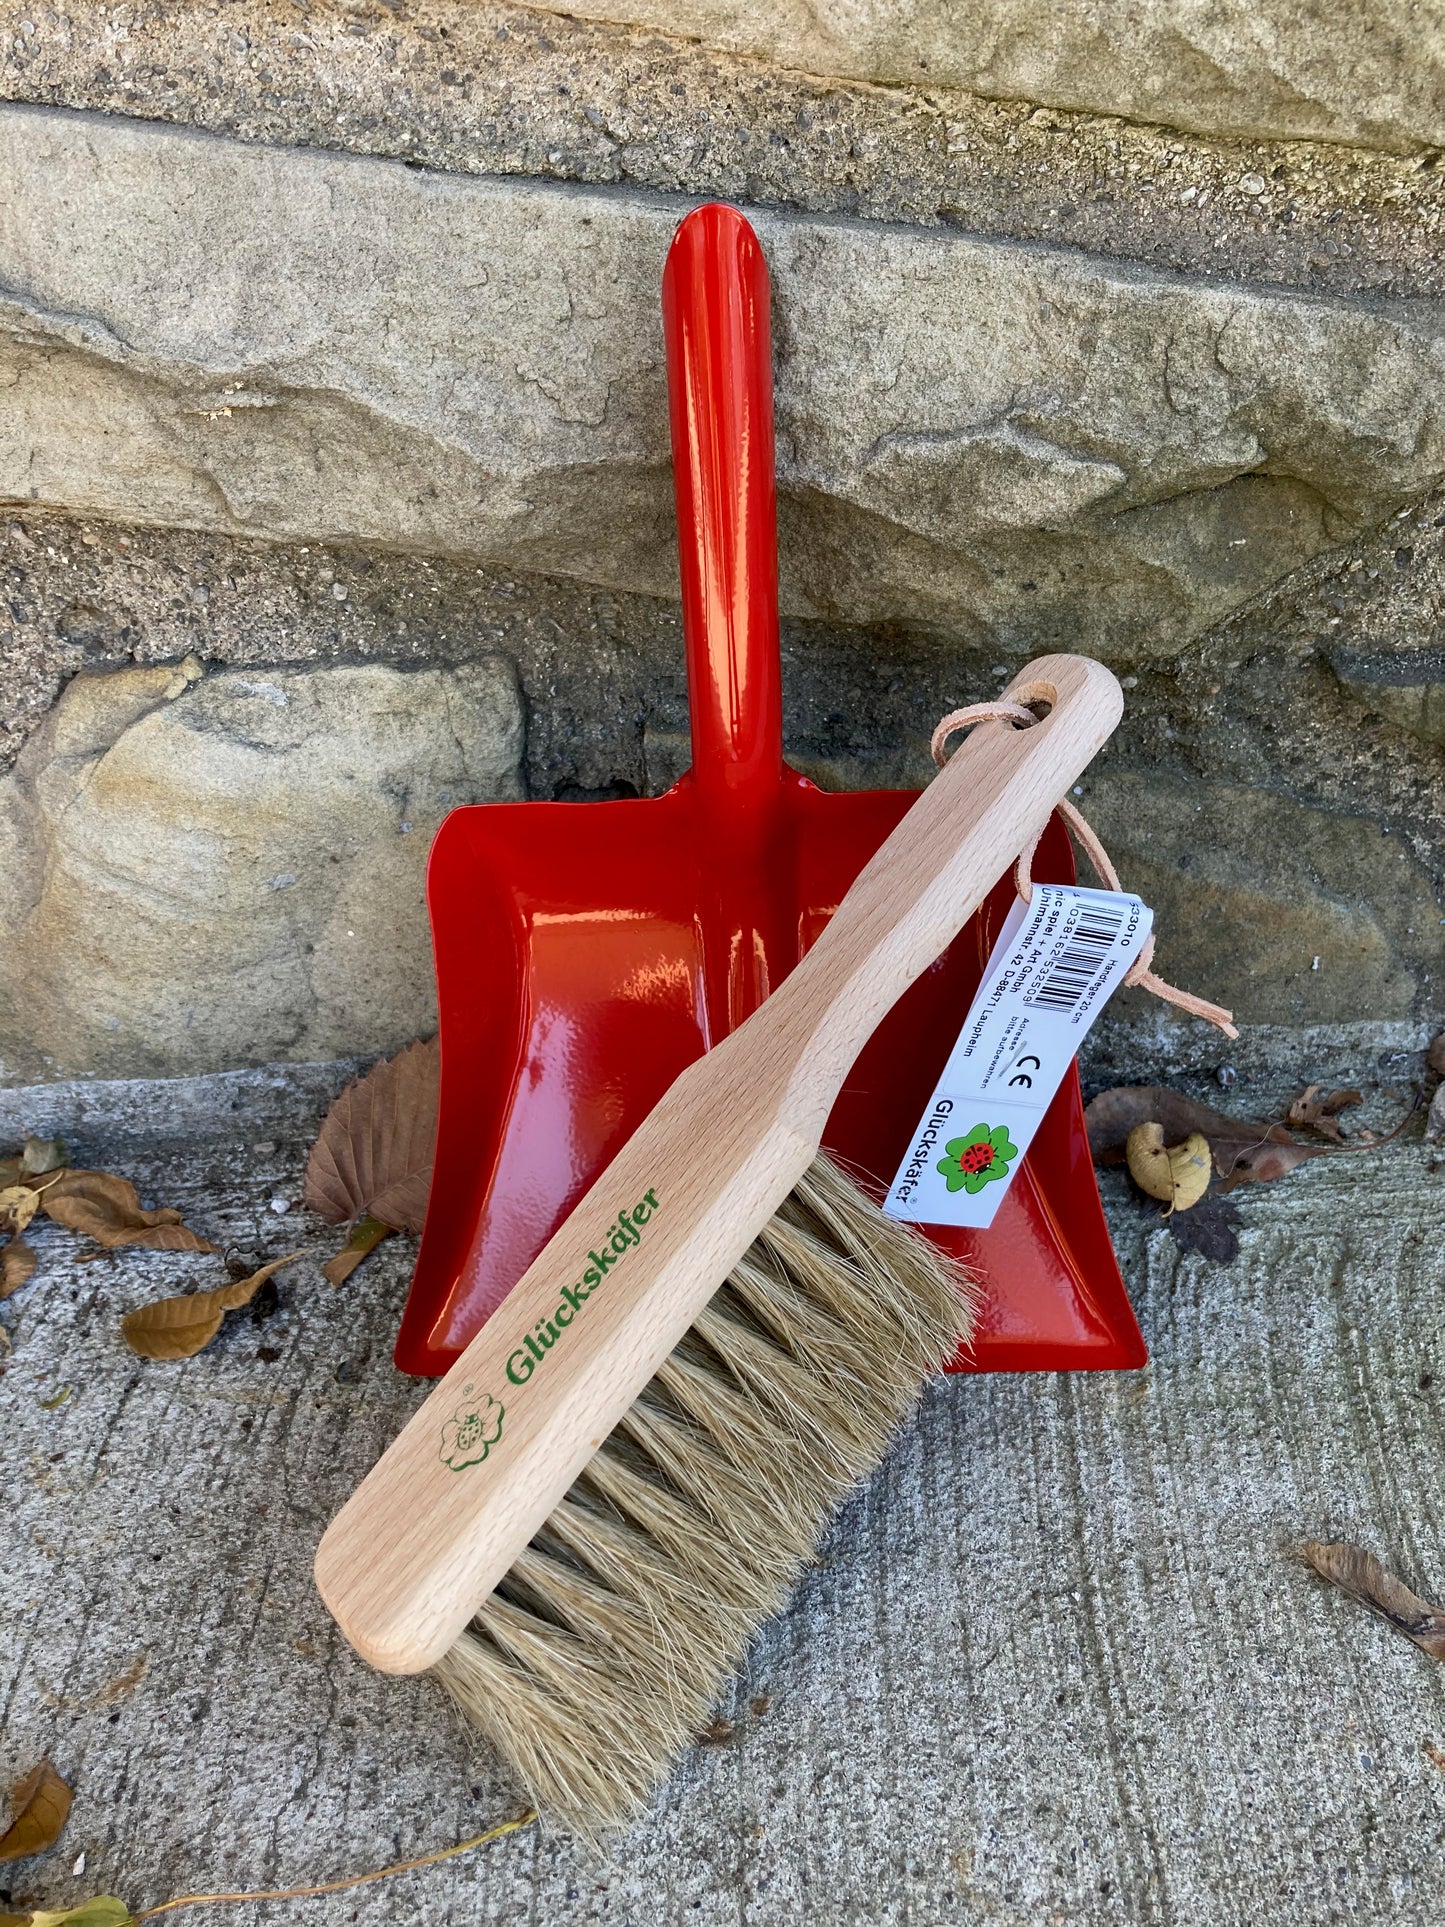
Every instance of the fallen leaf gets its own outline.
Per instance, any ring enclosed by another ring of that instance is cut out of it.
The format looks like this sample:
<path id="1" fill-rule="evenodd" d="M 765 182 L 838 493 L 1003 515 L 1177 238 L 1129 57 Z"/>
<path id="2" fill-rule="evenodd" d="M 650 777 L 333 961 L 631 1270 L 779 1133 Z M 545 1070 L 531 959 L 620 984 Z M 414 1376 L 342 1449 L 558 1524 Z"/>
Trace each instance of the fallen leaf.
<path id="1" fill-rule="evenodd" d="M 1101 1093 L 1086 1107 L 1085 1122 L 1094 1161 L 1104 1165 L 1123 1162 L 1128 1135 L 1140 1123 L 1155 1122 L 1162 1127 L 1166 1141 L 1179 1142 L 1196 1131 L 1209 1141 L 1216 1170 L 1222 1178 L 1228 1175 L 1240 1157 L 1267 1142 L 1294 1143 L 1282 1126 L 1265 1121 L 1231 1117 L 1161 1086 L 1120 1087 Z M 1294 1147 L 1308 1157 L 1324 1147 Z"/>
<path id="2" fill-rule="evenodd" d="M 1176 1212 L 1168 1218 L 1169 1229 L 1176 1243 L 1183 1249 L 1220 1264 L 1228 1264 L 1239 1254 L 1238 1230 L 1242 1221 L 1238 1207 L 1229 1200 L 1216 1196 L 1207 1196 L 1187 1213 Z"/>
<path id="3" fill-rule="evenodd" d="M 20 1234 L 27 1228 L 40 1206 L 40 1193 L 26 1184 L 15 1184 L 0 1190 L 0 1218 L 8 1219 L 10 1229 Z"/>
<path id="4" fill-rule="evenodd" d="M 1414 1107 L 1389 1134 L 1353 1142 L 1301 1143 L 1278 1121 L 1233 1118 L 1161 1086 L 1116 1087 L 1099 1095 L 1086 1107 L 1085 1121 L 1094 1162 L 1105 1166 L 1123 1161 L 1130 1131 L 1144 1122 L 1158 1122 L 1167 1140 L 1176 1142 L 1197 1131 L 1208 1140 L 1221 1194 L 1244 1184 L 1278 1179 L 1313 1157 L 1381 1148 L 1406 1127 Z"/>
<path id="5" fill-rule="evenodd" d="M 1445 1612 L 1422 1600 L 1363 1548 L 1343 1542 L 1328 1544 L 1309 1540 L 1301 1548 L 1302 1557 L 1319 1575 L 1388 1622 L 1433 1658 L 1445 1661 Z"/>
<path id="6" fill-rule="evenodd" d="M 1211 1178 L 1211 1158 L 1209 1142 L 1202 1133 L 1192 1132 L 1178 1146 L 1166 1146 L 1162 1125 L 1151 1121 L 1136 1125 L 1126 1140 L 1126 1160 L 1131 1176 L 1144 1193 L 1166 1204 L 1166 1215 L 1190 1208 L 1203 1197 Z"/>
<path id="7" fill-rule="evenodd" d="M 218 1335 L 226 1313 L 245 1307 L 268 1278 L 301 1255 L 299 1251 L 270 1262 L 249 1277 L 220 1288 L 167 1297 L 138 1308 L 122 1318 L 121 1332 L 131 1350 L 140 1356 L 162 1361 L 195 1356 Z"/>
<path id="8" fill-rule="evenodd" d="M 14 1816 L 8 1829 L 0 1840 L 0 1862 L 8 1862 L 44 1852 L 54 1845 L 64 1827 L 72 1802 L 72 1792 L 47 1757 L 31 1773 L 15 1783 L 10 1794 Z"/>
<path id="9" fill-rule="evenodd" d="M 1355 1089 L 1338 1089 L 1325 1093 L 1323 1085 L 1311 1084 L 1291 1103 L 1284 1122 L 1289 1126 L 1314 1130 L 1335 1142 L 1343 1142 L 1338 1113 L 1363 1103 L 1363 1093 Z"/>
<path id="10" fill-rule="evenodd" d="M 307 1163 L 304 1184 L 304 1203 L 328 1223 L 339 1224 L 367 1215 L 394 1229 L 421 1232 L 430 1188 L 436 1134 L 440 1057 L 437 1041 L 415 1042 L 347 1086 L 329 1109 Z"/>
<path id="11" fill-rule="evenodd" d="M 134 1916 L 124 1903 L 114 1896 L 96 1896 L 73 1908 L 59 1911 L 45 1910 L 20 1919 L 29 1923 L 27 1927 L 136 1927 Z"/>
<path id="12" fill-rule="evenodd" d="M 1445 1078 L 1445 1031 L 1442 1031 L 1431 1043 L 1426 1054 L 1426 1062 L 1431 1071 L 1440 1076 Z"/>
<path id="13" fill-rule="evenodd" d="M 340 1252 L 322 1267 L 322 1275 L 334 1286 L 340 1286 L 379 1243 L 390 1234 L 393 1228 L 370 1216 L 365 1216 L 356 1224 L 347 1243 Z"/>
<path id="14" fill-rule="evenodd" d="M 163 1250 L 215 1251 L 216 1247 L 183 1224 L 179 1212 L 170 1208 L 144 1210 L 133 1184 L 110 1173 L 71 1170 L 40 1192 L 41 1207 L 53 1221 L 89 1236 L 108 1249 L 132 1244 Z"/>
<path id="15" fill-rule="evenodd" d="M 67 1161 L 67 1148 L 62 1140 L 42 1140 L 30 1134 L 26 1139 L 20 1155 L 19 1166 L 21 1174 L 27 1176 L 44 1175 L 64 1167 Z"/>
<path id="16" fill-rule="evenodd" d="M 6 1298 L 27 1283 L 34 1273 L 38 1263 L 35 1251 L 18 1236 L 8 1241 L 0 1252 L 0 1300 Z"/>
<path id="17" fill-rule="evenodd" d="M 1244 1184 L 1273 1181 L 1287 1175 L 1311 1157 L 1326 1154 L 1331 1147 L 1324 1145 L 1301 1145 L 1280 1131 L 1280 1136 L 1271 1135 L 1267 1140 L 1241 1149 L 1230 1164 L 1220 1188 L 1222 1195 Z M 1220 1155 L 1216 1149 L 1216 1163 Z"/>
<path id="18" fill-rule="evenodd" d="M 40 1409 L 47 1411 L 57 1411 L 66 1404 L 74 1392 L 74 1385 L 66 1385 L 50 1398 L 39 1402 Z"/>

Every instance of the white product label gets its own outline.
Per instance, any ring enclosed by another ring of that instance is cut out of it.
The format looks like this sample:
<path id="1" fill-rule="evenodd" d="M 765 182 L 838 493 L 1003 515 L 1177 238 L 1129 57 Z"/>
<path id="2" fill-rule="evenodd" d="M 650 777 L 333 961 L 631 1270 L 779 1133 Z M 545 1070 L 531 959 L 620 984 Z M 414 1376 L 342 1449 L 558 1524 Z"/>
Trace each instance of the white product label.
<path id="1" fill-rule="evenodd" d="M 963 1028 L 883 1206 L 897 1220 L 975 1228 L 988 1227 L 1086 1033 L 1138 955 L 1152 930 L 1152 913 L 1136 896 L 1070 886 L 1034 884 L 1030 904 L 1016 901 L 1004 925 Z"/>

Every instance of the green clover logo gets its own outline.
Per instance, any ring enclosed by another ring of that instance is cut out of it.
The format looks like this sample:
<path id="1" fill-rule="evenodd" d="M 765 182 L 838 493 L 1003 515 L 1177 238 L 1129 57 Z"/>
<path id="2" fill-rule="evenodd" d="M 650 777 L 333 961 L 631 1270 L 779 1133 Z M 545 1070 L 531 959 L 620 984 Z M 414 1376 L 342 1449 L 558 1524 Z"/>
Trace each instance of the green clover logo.
<path id="1" fill-rule="evenodd" d="M 442 1430 L 441 1462 L 457 1472 L 485 1460 L 491 1447 L 501 1436 L 505 1408 L 489 1394 L 474 1395 L 474 1385 L 468 1382 L 454 1416 L 445 1421 Z"/>
<path id="2" fill-rule="evenodd" d="M 945 1177 L 948 1191 L 955 1192 L 961 1188 L 975 1196 L 989 1182 L 1005 1177 L 1018 1148 L 1011 1140 L 1006 1126 L 991 1128 L 985 1123 L 979 1123 L 964 1136 L 949 1141 L 945 1147 L 947 1155 L 935 1167 Z"/>

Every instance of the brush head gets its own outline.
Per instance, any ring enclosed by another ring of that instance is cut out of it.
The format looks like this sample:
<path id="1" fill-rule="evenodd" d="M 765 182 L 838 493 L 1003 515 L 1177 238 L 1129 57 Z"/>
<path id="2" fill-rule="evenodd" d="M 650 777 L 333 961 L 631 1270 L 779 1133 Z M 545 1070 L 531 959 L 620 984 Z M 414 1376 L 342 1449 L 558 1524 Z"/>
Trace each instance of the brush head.
<path id="1" fill-rule="evenodd" d="M 890 1219 L 837 1165 L 820 1156 L 434 1671 L 539 1807 L 591 1840 L 633 1815 L 706 1719 L 760 1623 L 781 1608 L 838 1505 L 876 1465 L 926 1382 L 968 1338 L 972 1287 L 955 1263 L 908 1226 Z"/>

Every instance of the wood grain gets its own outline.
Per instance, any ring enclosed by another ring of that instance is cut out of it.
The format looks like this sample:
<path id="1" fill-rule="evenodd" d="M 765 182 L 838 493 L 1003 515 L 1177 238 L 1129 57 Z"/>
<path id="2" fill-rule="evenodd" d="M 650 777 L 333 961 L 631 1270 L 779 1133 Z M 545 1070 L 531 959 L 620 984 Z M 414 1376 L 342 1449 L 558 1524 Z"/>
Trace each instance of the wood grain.
<path id="1" fill-rule="evenodd" d="M 564 1224 L 331 1525 L 316 1556 L 316 1585 L 348 1640 L 380 1670 L 405 1673 L 431 1666 L 452 1644 L 811 1161 L 833 1100 L 861 1046 L 896 999 L 945 948 L 1117 724 L 1123 701 L 1112 673 L 1084 657 L 1052 656 L 1028 666 L 1004 694 L 1013 702 L 1049 704 L 1045 719 L 1026 731 L 994 722 L 977 727 L 861 873 L 824 933 L 780 989 L 732 1036 L 685 1071 Z M 460 1465 L 446 1426 L 481 1401 L 501 1432 L 483 1456 Z M 641 1205 L 644 1221 L 583 1307 L 564 1295 L 582 1288 L 620 1215 Z M 562 1306 L 569 1322 L 533 1359 L 527 1343 Z"/>

